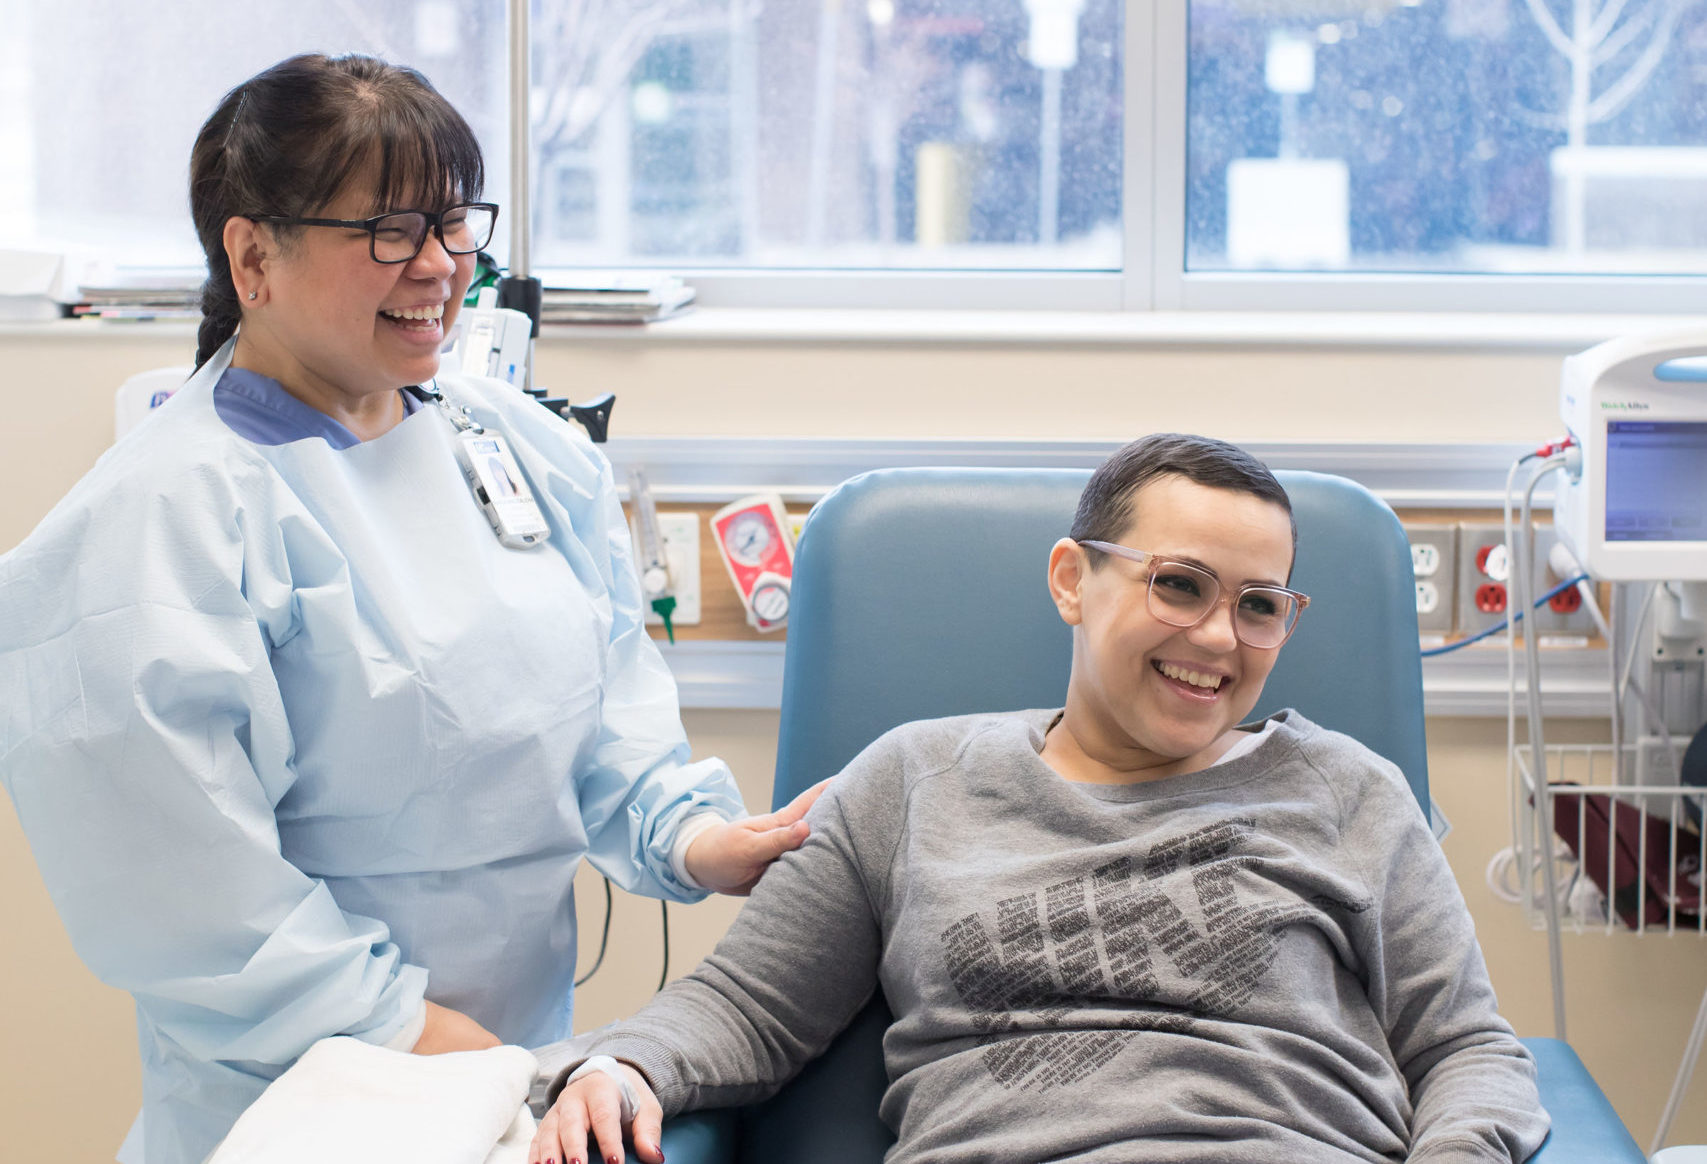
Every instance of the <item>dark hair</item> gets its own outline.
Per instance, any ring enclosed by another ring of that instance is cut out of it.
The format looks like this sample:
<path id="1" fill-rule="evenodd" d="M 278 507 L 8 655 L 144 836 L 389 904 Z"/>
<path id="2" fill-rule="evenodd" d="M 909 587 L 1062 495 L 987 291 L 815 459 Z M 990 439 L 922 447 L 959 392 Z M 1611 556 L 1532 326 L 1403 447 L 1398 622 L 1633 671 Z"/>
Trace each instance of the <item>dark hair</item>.
<path id="1" fill-rule="evenodd" d="M 484 175 L 480 148 L 468 124 L 419 72 L 370 57 L 305 54 L 286 59 L 229 91 L 200 130 L 192 152 L 190 182 L 191 215 L 208 264 L 196 363 L 199 368 L 236 330 L 242 315 L 223 241 L 224 226 L 231 217 L 310 216 L 334 200 L 354 176 L 370 165 L 376 169 L 373 214 L 400 207 L 405 199 L 444 199 L 444 205 L 480 197 Z M 286 244 L 300 228 L 273 227 Z"/>
<path id="2" fill-rule="evenodd" d="M 1117 541 L 1131 523 L 1134 497 L 1142 487 L 1163 476 L 1179 476 L 1202 486 L 1248 494 L 1279 506 L 1288 516 L 1294 550 L 1297 542 L 1296 520 L 1284 488 L 1264 464 L 1237 446 L 1213 438 L 1177 433 L 1152 434 L 1127 444 L 1096 469 L 1081 496 L 1070 535 L 1075 540 Z M 1099 568 L 1107 554 L 1089 547 L 1085 549 L 1093 569 Z"/>

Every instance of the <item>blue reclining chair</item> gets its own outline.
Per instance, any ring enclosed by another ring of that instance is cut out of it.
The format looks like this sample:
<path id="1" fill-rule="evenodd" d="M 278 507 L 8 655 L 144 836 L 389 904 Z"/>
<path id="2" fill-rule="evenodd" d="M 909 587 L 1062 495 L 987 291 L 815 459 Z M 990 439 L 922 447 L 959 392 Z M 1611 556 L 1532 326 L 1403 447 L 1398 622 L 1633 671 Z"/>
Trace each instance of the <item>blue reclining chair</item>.
<path id="1" fill-rule="evenodd" d="M 833 775 L 882 732 L 913 719 L 1059 705 L 1066 689 L 1072 641 L 1046 590 L 1049 547 L 1067 532 L 1088 473 L 1068 470 L 902 469 L 867 473 L 840 486 L 813 510 L 798 551 L 788 638 L 774 802 L 779 807 L 818 779 Z M 1300 546 L 1292 583 L 1314 602 L 1273 670 L 1255 715 L 1291 706 L 1318 723 L 1351 734 L 1404 770 L 1422 806 L 1428 803 L 1421 673 L 1409 547 L 1393 512 L 1365 489 L 1340 477 L 1281 471 L 1296 512 Z M 877 1164 L 894 1138 L 876 1115 L 887 1081 L 879 1045 L 890 1016 L 878 997 L 827 1051 L 773 1099 L 735 1114 L 705 1113 L 670 1121 L 664 1144 L 668 1160 Z M 1537 1164 L 1644 1164 L 1645 1158 L 1573 1051 L 1554 1039 L 1530 1039 L 1553 1129 Z"/>

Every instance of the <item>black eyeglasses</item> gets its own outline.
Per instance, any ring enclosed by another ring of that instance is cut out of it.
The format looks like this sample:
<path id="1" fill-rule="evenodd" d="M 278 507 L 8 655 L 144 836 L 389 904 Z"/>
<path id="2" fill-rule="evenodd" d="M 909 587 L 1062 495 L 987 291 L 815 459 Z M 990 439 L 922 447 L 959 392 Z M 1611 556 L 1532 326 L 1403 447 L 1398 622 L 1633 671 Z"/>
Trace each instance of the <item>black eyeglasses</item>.
<path id="1" fill-rule="evenodd" d="M 491 240 L 499 207 L 491 203 L 466 203 L 435 212 L 414 210 L 389 213 L 362 220 L 342 220 L 307 217 L 255 216 L 254 221 L 287 225 L 331 227 L 365 231 L 370 235 L 370 256 L 380 264 L 404 263 L 413 260 L 423 248 L 429 230 L 435 234 L 448 254 L 469 254 L 484 248 Z"/>

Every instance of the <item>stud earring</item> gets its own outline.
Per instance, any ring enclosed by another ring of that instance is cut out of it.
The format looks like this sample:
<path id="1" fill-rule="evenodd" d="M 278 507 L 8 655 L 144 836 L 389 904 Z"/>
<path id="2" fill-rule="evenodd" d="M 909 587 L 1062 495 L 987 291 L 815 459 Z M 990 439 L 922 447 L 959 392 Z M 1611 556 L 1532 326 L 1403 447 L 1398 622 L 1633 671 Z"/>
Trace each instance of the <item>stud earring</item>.
<path id="1" fill-rule="evenodd" d="M 251 301 L 255 300 L 257 298 L 258 292 L 254 291 L 250 291 L 247 296 L 247 299 Z"/>

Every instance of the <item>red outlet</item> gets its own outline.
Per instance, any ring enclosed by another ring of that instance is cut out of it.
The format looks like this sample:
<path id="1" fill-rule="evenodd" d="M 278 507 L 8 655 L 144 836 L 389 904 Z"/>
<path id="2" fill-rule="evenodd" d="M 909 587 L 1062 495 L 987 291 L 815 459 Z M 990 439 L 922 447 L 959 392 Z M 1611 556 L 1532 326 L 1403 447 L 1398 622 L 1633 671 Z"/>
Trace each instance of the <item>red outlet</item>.
<path id="1" fill-rule="evenodd" d="M 1479 611 L 1489 614 L 1503 613 L 1507 607 L 1507 589 L 1499 583 L 1485 583 L 1477 587 L 1475 594 L 1475 605 Z"/>
<path id="2" fill-rule="evenodd" d="M 1481 546 L 1476 552 L 1475 557 L 1476 566 L 1479 572 L 1487 574 L 1487 564 L 1489 556 L 1496 547 L 1492 545 Z"/>
<path id="3" fill-rule="evenodd" d="M 1548 604 L 1551 610 L 1562 615 L 1569 615 L 1581 609 L 1582 605 L 1582 597 L 1577 587 L 1573 586 L 1552 596 L 1549 600 Z"/>

